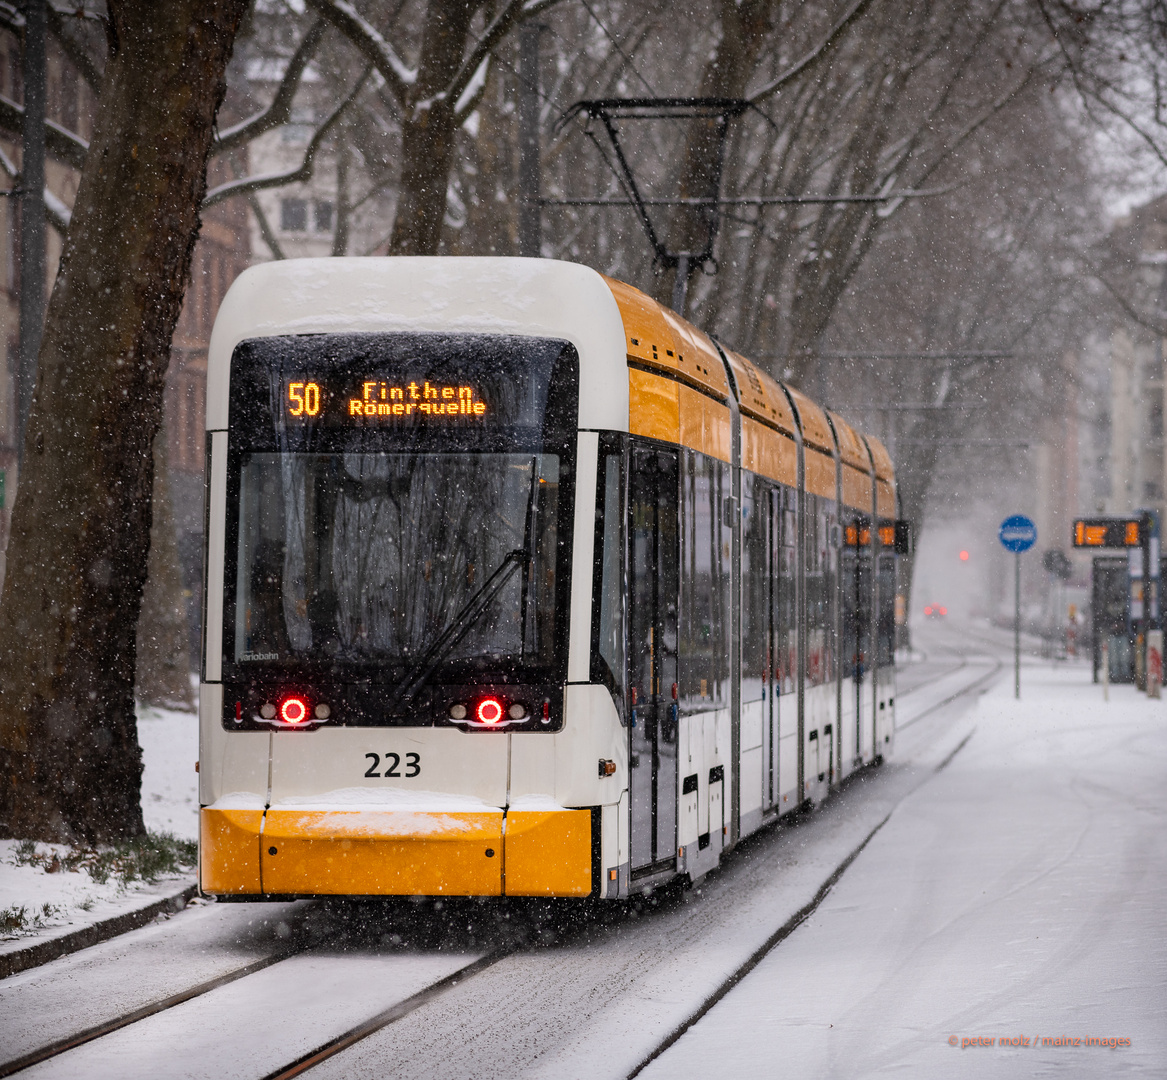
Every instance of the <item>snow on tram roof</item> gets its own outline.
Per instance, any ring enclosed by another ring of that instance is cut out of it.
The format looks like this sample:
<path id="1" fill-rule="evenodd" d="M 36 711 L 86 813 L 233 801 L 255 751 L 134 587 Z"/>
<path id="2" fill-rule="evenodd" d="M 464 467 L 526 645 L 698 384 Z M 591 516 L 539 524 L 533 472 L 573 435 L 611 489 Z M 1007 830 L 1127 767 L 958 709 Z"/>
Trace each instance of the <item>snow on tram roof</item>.
<path id="1" fill-rule="evenodd" d="M 580 354 L 580 427 L 627 430 L 628 398 L 623 324 L 617 304 L 602 276 L 588 267 L 561 261 L 495 257 L 349 257 L 284 260 L 251 266 L 232 284 L 221 306 L 212 333 L 208 355 L 207 430 L 223 430 L 227 426 L 229 364 L 235 346 L 245 339 L 295 334 L 425 332 L 510 334 L 570 340 Z"/>

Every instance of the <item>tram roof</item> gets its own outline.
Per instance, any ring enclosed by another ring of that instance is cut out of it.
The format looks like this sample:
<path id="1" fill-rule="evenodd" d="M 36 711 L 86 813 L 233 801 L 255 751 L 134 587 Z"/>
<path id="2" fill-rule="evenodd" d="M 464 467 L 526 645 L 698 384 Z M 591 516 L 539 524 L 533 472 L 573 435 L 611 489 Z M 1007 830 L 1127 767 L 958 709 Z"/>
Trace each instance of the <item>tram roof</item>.
<path id="1" fill-rule="evenodd" d="M 282 260 L 252 266 L 236 279 L 220 306 L 208 352 L 207 430 L 227 428 L 230 358 L 237 344 L 246 339 L 297 334 L 425 332 L 508 334 L 570 340 L 581 356 L 579 425 L 588 429 L 628 430 L 628 384 L 622 316 L 609 287 L 598 272 L 577 264 L 551 260 L 491 257 L 348 257 Z"/>
<path id="2" fill-rule="evenodd" d="M 845 419 L 834 411 L 826 410 L 834 427 L 841 460 L 868 475 L 871 471 L 871 463 L 866 447 L 857 433 Z"/>
<path id="3" fill-rule="evenodd" d="M 563 338 L 575 345 L 581 357 L 579 424 L 585 428 L 628 430 L 628 361 L 659 371 L 724 401 L 731 389 L 717 347 L 705 333 L 636 288 L 571 262 L 502 257 L 349 257 L 273 261 L 249 268 L 232 284 L 219 310 L 208 351 L 207 430 L 221 430 L 227 427 L 229 364 L 235 346 L 249 338 L 302 334 L 402 332 L 490 333 Z M 836 441 L 823 410 L 798 389 L 780 384 L 743 355 L 727 350 L 742 413 L 792 434 L 798 427 L 806 444 L 833 456 Z M 840 458 L 865 472 L 870 469 L 858 433 L 834 413 Z M 878 477 L 894 484 L 893 465 L 882 442 L 866 437 Z"/>
<path id="4" fill-rule="evenodd" d="M 730 389 L 721 360 L 716 348 L 706 334 L 636 288 L 612 278 L 604 277 L 618 306 L 624 325 L 626 352 L 628 358 L 649 367 L 658 369 L 724 400 L 728 399 Z"/>
<path id="5" fill-rule="evenodd" d="M 834 438 L 825 414 L 821 408 L 802 392 L 786 384 L 782 384 L 791 398 L 797 411 L 804 442 L 829 455 L 834 456 Z"/>
<path id="6" fill-rule="evenodd" d="M 733 369 L 738 389 L 740 407 L 742 412 L 792 435 L 797 432 L 797 426 L 791 405 L 780 385 L 764 371 L 745 357 L 731 350 L 726 350 L 726 355 Z"/>
<path id="7" fill-rule="evenodd" d="M 894 467 L 888 451 L 882 442 L 876 437 L 872 435 L 864 435 L 864 439 L 871 452 L 872 459 L 877 478 L 894 484 Z"/>

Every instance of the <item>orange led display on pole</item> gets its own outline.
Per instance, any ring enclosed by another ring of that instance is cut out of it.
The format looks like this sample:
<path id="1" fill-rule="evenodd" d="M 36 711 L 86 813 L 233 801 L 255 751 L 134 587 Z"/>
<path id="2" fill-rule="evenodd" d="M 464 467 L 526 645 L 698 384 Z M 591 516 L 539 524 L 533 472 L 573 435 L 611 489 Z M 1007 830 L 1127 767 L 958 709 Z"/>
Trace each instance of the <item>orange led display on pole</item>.
<path id="1" fill-rule="evenodd" d="M 1090 548 L 1117 549 L 1139 547 L 1141 543 L 1140 519 L 1136 518 L 1105 518 L 1098 517 L 1076 519 L 1073 524 L 1072 537 L 1072 546 L 1076 548 Z"/>

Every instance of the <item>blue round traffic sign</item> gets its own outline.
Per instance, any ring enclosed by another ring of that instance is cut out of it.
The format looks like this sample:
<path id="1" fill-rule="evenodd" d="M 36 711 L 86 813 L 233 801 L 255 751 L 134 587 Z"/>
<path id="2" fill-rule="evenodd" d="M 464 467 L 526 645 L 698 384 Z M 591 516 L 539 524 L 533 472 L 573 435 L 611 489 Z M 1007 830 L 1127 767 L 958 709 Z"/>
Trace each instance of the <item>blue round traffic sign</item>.
<path id="1" fill-rule="evenodd" d="M 1022 515 L 1012 515 L 1003 521 L 999 529 L 999 540 L 1007 550 L 1017 553 L 1024 552 L 1033 546 L 1037 539 L 1037 528 L 1033 521 Z"/>

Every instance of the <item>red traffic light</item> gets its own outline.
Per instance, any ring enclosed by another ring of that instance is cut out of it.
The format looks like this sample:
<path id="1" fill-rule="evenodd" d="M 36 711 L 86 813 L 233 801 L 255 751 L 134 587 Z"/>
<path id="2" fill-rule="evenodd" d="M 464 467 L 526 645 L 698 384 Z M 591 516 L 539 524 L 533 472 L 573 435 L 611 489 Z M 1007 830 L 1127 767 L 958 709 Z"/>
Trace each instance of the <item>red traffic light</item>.
<path id="1" fill-rule="evenodd" d="M 968 550 L 961 550 L 959 553 L 959 557 L 961 561 L 968 561 L 970 556 Z"/>

